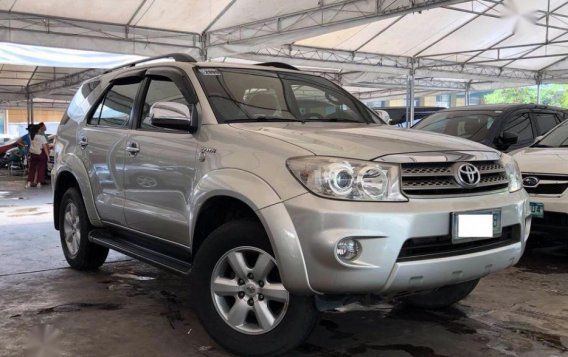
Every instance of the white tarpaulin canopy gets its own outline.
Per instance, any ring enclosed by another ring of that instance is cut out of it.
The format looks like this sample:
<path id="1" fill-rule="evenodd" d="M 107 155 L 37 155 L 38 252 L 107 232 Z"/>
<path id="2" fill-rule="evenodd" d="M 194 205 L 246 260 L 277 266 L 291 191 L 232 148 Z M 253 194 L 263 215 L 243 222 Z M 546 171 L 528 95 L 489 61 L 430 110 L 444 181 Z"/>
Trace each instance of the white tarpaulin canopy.
<path id="1" fill-rule="evenodd" d="M 380 91 L 404 91 L 411 78 L 418 91 L 432 93 L 548 83 L 564 83 L 568 78 L 568 0 L 314 0 L 292 1 L 242 0 L 49 0 L 0 0 L 0 42 L 131 55 L 150 56 L 174 52 L 185 52 L 202 59 L 231 60 L 237 58 L 258 61 L 280 61 L 321 70 L 338 82 L 370 96 L 369 88 Z M 67 83 L 81 78 L 75 75 Z M 11 62 L 0 55 L 0 61 Z"/>

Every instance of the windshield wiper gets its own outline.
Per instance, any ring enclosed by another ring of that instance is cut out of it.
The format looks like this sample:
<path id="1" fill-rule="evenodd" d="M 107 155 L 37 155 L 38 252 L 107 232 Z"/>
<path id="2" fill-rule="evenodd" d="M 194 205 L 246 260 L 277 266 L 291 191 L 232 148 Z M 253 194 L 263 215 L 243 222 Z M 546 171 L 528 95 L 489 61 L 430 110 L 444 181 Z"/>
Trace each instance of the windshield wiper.
<path id="1" fill-rule="evenodd" d="M 551 146 L 543 144 L 538 144 L 538 143 L 531 146 L 532 147 L 537 147 L 546 148 L 550 148 Z"/>
<path id="2" fill-rule="evenodd" d="M 350 122 L 364 124 L 368 124 L 368 122 L 353 119 L 343 118 L 324 118 L 318 119 L 320 118 L 316 119 L 309 119 L 309 121 L 313 121 L 330 122 Z"/>
<path id="3" fill-rule="evenodd" d="M 253 118 L 239 119 L 235 119 L 229 120 L 227 121 L 232 123 L 236 122 L 298 122 L 305 123 L 305 120 L 298 119 L 292 118 L 285 118 L 274 116 L 267 116 L 261 115 L 263 116 L 258 116 Z"/>

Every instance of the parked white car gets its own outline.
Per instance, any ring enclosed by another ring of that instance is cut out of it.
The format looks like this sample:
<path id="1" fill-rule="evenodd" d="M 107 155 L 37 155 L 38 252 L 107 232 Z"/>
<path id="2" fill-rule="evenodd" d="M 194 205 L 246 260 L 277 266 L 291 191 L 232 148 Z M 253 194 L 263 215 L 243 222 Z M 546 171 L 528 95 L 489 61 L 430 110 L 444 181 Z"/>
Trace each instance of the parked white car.
<path id="1" fill-rule="evenodd" d="M 533 216 L 533 231 L 550 231 L 555 232 L 568 231 L 568 121 L 557 126 L 546 135 L 539 139 L 531 146 L 512 153 L 519 165 L 523 176 L 523 184 L 530 196 L 531 209 Z"/>

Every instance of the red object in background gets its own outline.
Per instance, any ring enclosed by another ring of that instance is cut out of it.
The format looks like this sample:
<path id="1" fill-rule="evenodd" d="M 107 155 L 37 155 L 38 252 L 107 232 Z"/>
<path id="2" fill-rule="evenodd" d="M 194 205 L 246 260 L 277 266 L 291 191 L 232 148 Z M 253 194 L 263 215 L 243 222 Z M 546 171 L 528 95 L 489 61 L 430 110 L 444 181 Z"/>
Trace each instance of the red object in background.
<path id="1" fill-rule="evenodd" d="M 14 139 L 4 144 L 0 145 L 0 156 L 2 156 L 10 149 L 17 146 L 17 140 L 19 139 Z"/>

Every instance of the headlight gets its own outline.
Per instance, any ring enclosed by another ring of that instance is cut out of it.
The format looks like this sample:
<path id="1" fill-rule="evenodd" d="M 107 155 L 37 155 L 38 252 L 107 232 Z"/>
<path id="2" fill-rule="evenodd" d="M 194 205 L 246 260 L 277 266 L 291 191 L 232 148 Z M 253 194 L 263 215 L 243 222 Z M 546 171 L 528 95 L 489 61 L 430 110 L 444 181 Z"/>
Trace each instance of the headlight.
<path id="1" fill-rule="evenodd" d="M 390 164 L 346 159 L 327 157 L 303 157 L 288 159 L 287 165 L 292 174 L 309 190 L 317 195 L 328 198 L 363 201 L 407 201 L 400 191 L 400 166 L 396 164 Z"/>
<path id="2" fill-rule="evenodd" d="M 509 192 L 515 192 L 523 188 L 521 172 L 517 163 L 516 160 L 509 155 L 505 154 L 502 154 L 501 159 L 501 163 L 504 167 L 506 171 L 507 176 L 509 180 Z"/>

